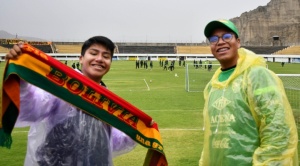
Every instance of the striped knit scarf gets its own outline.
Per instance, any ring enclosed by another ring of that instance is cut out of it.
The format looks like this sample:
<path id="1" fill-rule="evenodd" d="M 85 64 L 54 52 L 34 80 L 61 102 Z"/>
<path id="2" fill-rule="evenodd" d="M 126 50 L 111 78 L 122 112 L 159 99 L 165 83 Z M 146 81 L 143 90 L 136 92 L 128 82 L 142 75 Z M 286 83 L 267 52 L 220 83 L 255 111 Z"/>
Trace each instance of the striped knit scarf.
<path id="1" fill-rule="evenodd" d="M 167 166 L 168 164 L 165 155 L 161 137 L 158 129 L 158 125 L 153 121 L 151 117 L 107 89 L 88 79 L 84 76 L 44 53 L 28 44 L 24 44 L 22 50 L 23 54 L 16 60 L 12 59 L 7 62 L 5 69 L 2 93 L 2 108 L 0 112 L 0 146 L 10 147 L 12 143 L 11 133 L 12 131 L 20 110 L 20 95 L 19 80 L 21 79 L 42 89 L 60 98 L 65 101 L 70 103 L 97 119 L 105 122 L 122 131 L 138 143 L 148 149 L 144 164 L 147 166 Z"/>

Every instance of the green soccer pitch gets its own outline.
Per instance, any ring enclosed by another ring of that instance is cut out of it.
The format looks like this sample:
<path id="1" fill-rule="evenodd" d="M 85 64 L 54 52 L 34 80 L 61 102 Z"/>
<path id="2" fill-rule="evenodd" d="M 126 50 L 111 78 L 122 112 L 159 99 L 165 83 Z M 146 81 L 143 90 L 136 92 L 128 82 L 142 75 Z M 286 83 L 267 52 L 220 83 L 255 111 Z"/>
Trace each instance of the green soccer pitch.
<path id="1" fill-rule="evenodd" d="M 203 92 L 186 92 L 185 87 L 185 68 L 181 66 L 176 62 L 174 71 L 167 71 L 160 67 L 158 62 L 154 60 L 154 66 L 152 70 L 143 68 L 135 69 L 135 61 L 113 61 L 110 72 L 102 79 L 111 91 L 121 97 L 148 114 L 158 123 L 167 159 L 170 166 L 180 166 L 184 165 L 193 166 L 197 166 L 201 154 L 203 138 L 202 136 L 203 120 L 202 116 L 203 100 Z M 28 128 L 15 128 L 13 132 L 13 142 L 12 149 L 0 148 L 0 165 L 19 166 L 23 165 L 26 149 L 27 134 Z M 115 158 L 114 161 L 115 166 L 142 166 L 147 149 L 137 144 L 137 147 L 131 152 Z M 272 63 L 268 62 L 268 67 L 276 73 L 285 74 L 300 74 L 300 64 L 286 64 L 282 68 L 280 63 Z M 214 72 L 204 72 L 203 77 L 210 78 Z M 2 76 L 5 63 L 3 61 L 0 65 L 0 72 Z M 198 86 L 203 86 L 208 82 L 203 82 Z M 72 61 L 67 64 L 72 64 Z"/>

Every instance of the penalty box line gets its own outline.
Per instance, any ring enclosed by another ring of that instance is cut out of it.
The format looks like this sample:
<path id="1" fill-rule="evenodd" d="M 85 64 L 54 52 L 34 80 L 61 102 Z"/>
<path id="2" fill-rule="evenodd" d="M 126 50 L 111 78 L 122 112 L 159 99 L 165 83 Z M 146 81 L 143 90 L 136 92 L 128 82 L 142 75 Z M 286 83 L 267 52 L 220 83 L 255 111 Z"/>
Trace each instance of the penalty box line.
<path id="1" fill-rule="evenodd" d="M 150 88 L 145 78 L 144 81 L 147 87 L 148 91 L 150 91 Z"/>
<path id="2" fill-rule="evenodd" d="M 125 79 L 104 79 L 104 83 L 106 80 L 109 81 L 127 81 Z M 147 88 L 145 88 L 149 91 L 150 91 L 150 87 L 147 81 L 145 80 L 147 79 L 142 79 L 146 85 Z M 138 81 L 136 80 L 140 81 L 140 79 L 126 79 L 129 81 Z M 131 89 L 130 91 L 132 91 Z M 151 80 L 150 81 L 151 83 Z"/>

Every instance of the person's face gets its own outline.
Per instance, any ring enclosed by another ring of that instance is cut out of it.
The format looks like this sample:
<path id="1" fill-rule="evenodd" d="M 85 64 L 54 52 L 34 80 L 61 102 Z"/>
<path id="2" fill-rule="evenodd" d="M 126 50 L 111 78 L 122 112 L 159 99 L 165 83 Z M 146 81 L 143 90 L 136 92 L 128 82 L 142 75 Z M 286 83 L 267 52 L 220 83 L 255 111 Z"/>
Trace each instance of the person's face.
<path id="1" fill-rule="evenodd" d="M 109 71 L 111 64 L 112 61 L 111 60 L 112 56 L 111 51 L 102 45 L 98 44 L 93 44 L 86 50 L 85 54 L 80 56 L 80 63 L 82 66 L 82 73 L 89 78 L 98 83 L 100 83 L 101 80 L 104 75 Z"/>
<path id="2" fill-rule="evenodd" d="M 212 34 L 211 36 L 217 36 L 219 37 L 218 41 L 214 44 L 210 44 L 212 54 L 213 54 L 216 59 L 220 62 L 222 69 L 225 69 L 233 66 L 236 65 L 238 57 L 238 50 L 240 46 L 240 40 L 235 37 L 233 32 L 229 31 L 230 30 L 223 28 L 219 28 L 221 29 L 216 29 Z M 230 39 L 230 41 L 225 42 L 222 38 L 224 34 L 229 33 L 233 35 L 232 39 Z"/>

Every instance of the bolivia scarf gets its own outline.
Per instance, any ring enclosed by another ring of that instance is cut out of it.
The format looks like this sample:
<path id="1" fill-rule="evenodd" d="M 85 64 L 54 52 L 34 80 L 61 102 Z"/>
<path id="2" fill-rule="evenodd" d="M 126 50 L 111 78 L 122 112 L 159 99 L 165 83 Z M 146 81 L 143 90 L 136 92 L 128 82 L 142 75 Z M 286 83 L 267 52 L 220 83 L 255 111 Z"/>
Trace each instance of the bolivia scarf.
<path id="1" fill-rule="evenodd" d="M 16 60 L 12 59 L 7 62 L 4 73 L 4 77 L 2 91 L 2 108 L 0 111 L 0 146 L 10 147 L 12 143 L 11 133 L 19 113 L 20 101 L 20 87 L 19 80 L 21 79 L 42 89 L 72 104 L 97 119 L 105 122 L 125 133 L 138 143 L 148 149 L 144 164 L 147 166 L 167 166 L 168 164 L 165 155 L 161 137 L 159 132 L 157 123 L 154 122 L 151 117 L 107 89 L 88 79 L 84 76 L 44 53 L 28 44 L 24 44 L 22 50 L 23 54 Z"/>

